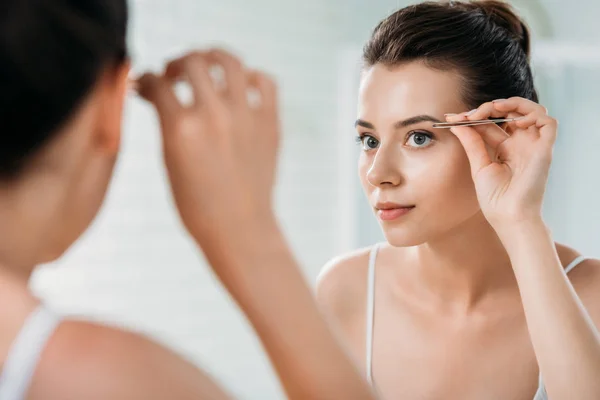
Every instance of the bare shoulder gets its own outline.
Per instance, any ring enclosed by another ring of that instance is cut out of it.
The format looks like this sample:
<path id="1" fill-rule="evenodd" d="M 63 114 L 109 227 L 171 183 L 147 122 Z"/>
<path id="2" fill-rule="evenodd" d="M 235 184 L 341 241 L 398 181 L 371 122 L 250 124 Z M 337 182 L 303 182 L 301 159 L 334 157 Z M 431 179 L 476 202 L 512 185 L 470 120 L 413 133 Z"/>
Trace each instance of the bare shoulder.
<path id="1" fill-rule="evenodd" d="M 586 258 L 569 272 L 569 276 L 572 281 L 577 281 L 578 284 L 583 282 L 578 281 L 585 281 L 589 284 L 598 284 L 598 280 L 600 279 L 600 260 L 592 258 Z M 563 244 L 555 243 L 558 255 L 562 265 L 566 268 L 570 264 L 574 262 L 578 258 L 582 256 L 582 254 L 576 250 Z"/>
<path id="2" fill-rule="evenodd" d="M 571 282 L 582 302 L 596 323 L 597 326 L 600 327 L 600 260 L 592 258 L 586 258 L 570 271 L 568 275 Z M 583 254 L 568 246 L 556 243 L 556 246 L 559 257 L 564 268 Z"/>
<path id="3" fill-rule="evenodd" d="M 555 242 L 556 250 L 562 265 L 565 267 L 569 265 L 573 261 L 581 255 L 581 253 L 569 246 L 559 243 Z"/>
<path id="4" fill-rule="evenodd" d="M 317 279 L 316 294 L 318 303 L 321 307 L 329 316 L 339 320 L 343 320 L 358 313 L 363 308 L 366 300 L 368 263 L 371 247 L 367 247 L 342 255 L 336 257 L 329 261 L 322 269 Z"/>
<path id="5" fill-rule="evenodd" d="M 48 343 L 36 371 L 28 400 L 47 399 L 116 399 L 163 399 L 167 398 L 190 399 L 205 398 L 224 399 L 228 398 L 207 375 L 168 349 L 145 337 L 136 333 L 82 321 L 66 321 L 61 324 Z"/>

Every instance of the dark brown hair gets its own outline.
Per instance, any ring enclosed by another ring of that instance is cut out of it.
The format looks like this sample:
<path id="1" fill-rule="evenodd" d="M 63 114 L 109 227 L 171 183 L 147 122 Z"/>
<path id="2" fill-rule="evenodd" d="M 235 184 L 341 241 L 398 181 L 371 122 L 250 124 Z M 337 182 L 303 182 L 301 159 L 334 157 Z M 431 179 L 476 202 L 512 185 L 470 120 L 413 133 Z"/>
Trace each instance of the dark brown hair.
<path id="1" fill-rule="evenodd" d="M 380 64 L 394 66 L 413 61 L 422 61 L 429 67 L 441 70 L 456 70 L 463 78 L 463 101 L 472 108 L 491 100 L 516 96 L 538 101 L 529 60 L 530 52 L 530 40 L 528 28 L 507 3 L 493 0 L 466 2 L 461 1 L 439 2 L 425 2 L 400 9 L 379 23 L 364 49 L 363 56 L 366 67 Z"/>
<path id="2" fill-rule="evenodd" d="M 57 132 L 60 126 L 74 113 L 107 65 L 122 62 L 127 58 L 126 35 L 128 18 L 126 0 L 83 0 L 39 1 L 2 0 L 0 4 L 0 97 L 0 179 L 13 178 L 25 165 L 30 156 L 43 147 Z"/>

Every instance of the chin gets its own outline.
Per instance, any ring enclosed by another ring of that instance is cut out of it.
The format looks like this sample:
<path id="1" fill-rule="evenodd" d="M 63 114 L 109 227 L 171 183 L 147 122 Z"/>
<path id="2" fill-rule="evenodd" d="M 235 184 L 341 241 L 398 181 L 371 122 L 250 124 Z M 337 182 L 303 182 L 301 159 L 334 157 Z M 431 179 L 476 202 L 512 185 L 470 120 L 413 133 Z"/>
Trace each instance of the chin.
<path id="1" fill-rule="evenodd" d="M 384 234 L 386 240 L 391 246 L 396 247 L 411 247 L 421 245 L 427 241 L 416 236 L 402 236 L 395 234 Z"/>
<path id="2" fill-rule="evenodd" d="M 56 233 L 52 241 L 49 242 L 42 255 L 43 255 L 41 263 L 51 263 L 61 258 L 81 236 L 85 230 L 79 229 L 73 229 L 67 232 L 60 232 L 63 234 Z"/>
<path id="3" fill-rule="evenodd" d="M 51 263 L 57 260 L 63 256 L 67 251 L 70 247 L 71 246 L 54 246 L 56 247 L 51 250 L 47 251 L 43 256 L 41 260 L 39 260 L 39 264 L 44 264 Z"/>
<path id="4" fill-rule="evenodd" d="M 401 226 L 395 226 L 380 223 L 382 230 L 387 242 L 394 247 L 411 247 L 420 245 L 424 243 L 429 239 L 429 235 L 418 227 L 405 225 Z"/>

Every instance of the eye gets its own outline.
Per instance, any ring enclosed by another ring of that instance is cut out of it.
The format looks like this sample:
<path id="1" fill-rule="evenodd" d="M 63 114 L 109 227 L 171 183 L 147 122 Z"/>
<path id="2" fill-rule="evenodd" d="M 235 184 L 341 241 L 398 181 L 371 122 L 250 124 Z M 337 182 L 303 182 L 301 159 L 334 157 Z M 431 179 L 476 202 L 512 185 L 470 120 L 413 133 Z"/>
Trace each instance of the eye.
<path id="1" fill-rule="evenodd" d="M 379 141 L 374 137 L 370 135 L 366 134 L 360 134 L 356 139 L 357 143 L 362 145 L 363 150 L 366 151 L 372 150 L 377 148 L 379 144 Z"/>
<path id="2" fill-rule="evenodd" d="M 425 132 L 413 132 L 408 136 L 407 144 L 411 147 L 420 148 L 427 147 L 431 143 L 433 139 L 433 135 Z"/>

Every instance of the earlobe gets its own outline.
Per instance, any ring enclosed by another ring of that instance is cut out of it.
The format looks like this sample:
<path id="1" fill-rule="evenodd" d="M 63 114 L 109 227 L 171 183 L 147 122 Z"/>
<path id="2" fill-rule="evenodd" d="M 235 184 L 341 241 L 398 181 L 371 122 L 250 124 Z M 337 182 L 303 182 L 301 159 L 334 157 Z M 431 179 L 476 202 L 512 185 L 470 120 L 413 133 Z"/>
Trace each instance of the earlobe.
<path id="1" fill-rule="evenodd" d="M 111 155 L 115 155 L 119 151 L 120 145 L 120 132 L 117 133 L 104 127 L 100 127 L 101 130 L 97 141 L 98 147 L 103 153 Z"/>
<path id="2" fill-rule="evenodd" d="M 99 101 L 101 102 L 98 122 L 98 139 L 97 143 L 102 151 L 115 156 L 120 147 L 122 117 L 125 99 L 128 87 L 128 79 L 131 68 L 130 63 L 127 61 L 109 71 L 102 78 L 100 93 L 101 93 Z"/>

